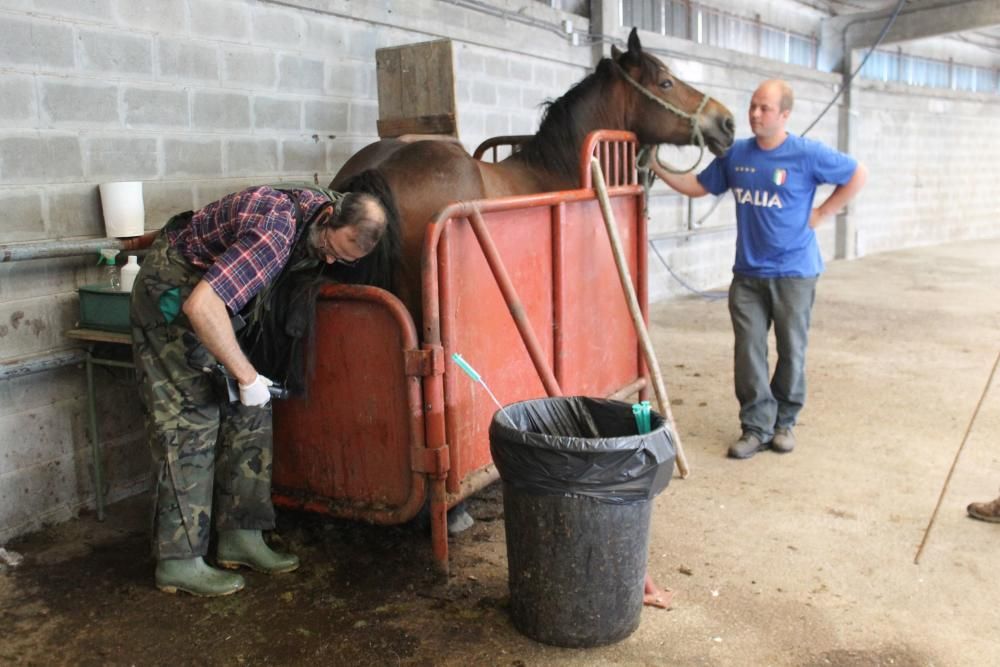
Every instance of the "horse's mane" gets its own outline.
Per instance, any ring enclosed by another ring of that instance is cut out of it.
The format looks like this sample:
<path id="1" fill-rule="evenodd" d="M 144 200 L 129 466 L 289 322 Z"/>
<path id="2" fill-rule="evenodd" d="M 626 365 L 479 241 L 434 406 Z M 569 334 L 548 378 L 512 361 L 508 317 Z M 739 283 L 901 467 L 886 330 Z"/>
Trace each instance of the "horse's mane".
<path id="1" fill-rule="evenodd" d="M 532 167 L 546 169 L 572 182 L 577 182 L 579 164 L 579 150 L 587 133 L 598 128 L 617 128 L 621 123 L 621 118 L 615 116 L 616 109 L 609 108 L 605 87 L 616 78 L 615 63 L 609 58 L 603 58 L 593 72 L 577 83 L 557 100 L 545 102 L 546 108 L 538 132 L 520 147 L 511 159 L 520 161 Z M 644 55 L 641 59 L 642 81 L 655 65 Z"/>

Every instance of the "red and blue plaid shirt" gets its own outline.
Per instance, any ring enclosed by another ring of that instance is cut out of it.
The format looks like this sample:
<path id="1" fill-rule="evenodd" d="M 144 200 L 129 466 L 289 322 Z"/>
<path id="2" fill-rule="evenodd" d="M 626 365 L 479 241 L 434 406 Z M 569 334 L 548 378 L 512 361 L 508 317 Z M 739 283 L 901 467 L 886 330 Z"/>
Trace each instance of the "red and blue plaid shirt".
<path id="1" fill-rule="evenodd" d="M 184 228 L 168 234 L 168 241 L 194 266 L 205 271 L 204 278 L 233 313 L 237 313 L 262 289 L 277 277 L 287 262 L 296 239 L 296 220 L 293 197 L 269 186 L 259 186 L 228 195 L 195 212 L 189 224 Z M 323 205 L 330 201 L 327 197 L 314 191 L 295 189 L 303 220 L 307 220 Z"/>

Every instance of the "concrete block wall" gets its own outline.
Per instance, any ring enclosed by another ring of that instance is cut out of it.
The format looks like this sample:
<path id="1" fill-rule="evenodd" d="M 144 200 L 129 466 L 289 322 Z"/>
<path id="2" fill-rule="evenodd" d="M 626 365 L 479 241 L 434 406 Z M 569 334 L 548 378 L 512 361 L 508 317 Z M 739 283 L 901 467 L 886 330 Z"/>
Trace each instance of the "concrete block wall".
<path id="1" fill-rule="evenodd" d="M 858 95 L 856 153 L 870 167 L 869 185 L 854 209 L 859 256 L 906 247 L 999 236 L 1000 232 L 1000 206 L 996 195 L 1000 169 L 994 156 L 1000 151 L 1000 96 L 864 82 Z"/>
<path id="2" fill-rule="evenodd" d="M 508 52 L 498 48 L 461 43 L 456 50 L 456 95 L 459 112 L 459 135 L 464 145 L 472 152 L 484 140 L 495 136 L 532 134 L 537 130 L 543 114 L 545 102 L 556 99 L 591 72 L 591 67 L 578 64 L 544 60 L 528 55 Z"/>

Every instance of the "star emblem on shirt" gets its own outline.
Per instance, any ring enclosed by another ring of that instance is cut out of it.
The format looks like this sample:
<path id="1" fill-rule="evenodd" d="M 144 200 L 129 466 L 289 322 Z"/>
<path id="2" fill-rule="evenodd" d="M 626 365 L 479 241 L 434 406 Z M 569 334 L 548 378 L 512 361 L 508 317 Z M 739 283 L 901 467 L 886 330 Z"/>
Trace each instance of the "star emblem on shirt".
<path id="1" fill-rule="evenodd" d="M 756 167 L 744 166 L 736 166 L 735 169 L 736 172 L 749 173 L 756 173 Z"/>

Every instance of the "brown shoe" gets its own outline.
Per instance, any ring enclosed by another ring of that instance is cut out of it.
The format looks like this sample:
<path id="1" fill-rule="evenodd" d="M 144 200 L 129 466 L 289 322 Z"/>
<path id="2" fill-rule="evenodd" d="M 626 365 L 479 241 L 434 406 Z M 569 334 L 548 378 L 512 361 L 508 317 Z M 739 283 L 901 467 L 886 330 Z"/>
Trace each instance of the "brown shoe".
<path id="1" fill-rule="evenodd" d="M 967 510 L 970 517 L 989 522 L 1000 523 L 1000 497 L 992 501 L 981 503 L 972 503 L 968 505 Z"/>

